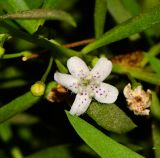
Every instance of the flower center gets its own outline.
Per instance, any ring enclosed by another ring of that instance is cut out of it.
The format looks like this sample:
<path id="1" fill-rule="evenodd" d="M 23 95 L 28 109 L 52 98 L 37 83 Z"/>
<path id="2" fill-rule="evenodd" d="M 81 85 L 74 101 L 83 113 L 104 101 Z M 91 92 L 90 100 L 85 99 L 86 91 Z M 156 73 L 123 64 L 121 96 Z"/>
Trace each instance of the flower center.
<path id="1" fill-rule="evenodd" d="M 101 83 L 92 76 L 93 75 L 89 75 L 85 77 L 80 79 L 79 84 L 79 88 L 78 89 L 79 93 L 83 93 L 84 91 L 88 93 L 91 97 L 94 95 L 93 90 L 99 86 L 100 84 Z"/>
<path id="2" fill-rule="evenodd" d="M 82 80 L 81 78 L 80 85 L 80 86 L 85 87 L 87 87 L 89 84 L 90 86 L 91 80 L 83 78 Z"/>

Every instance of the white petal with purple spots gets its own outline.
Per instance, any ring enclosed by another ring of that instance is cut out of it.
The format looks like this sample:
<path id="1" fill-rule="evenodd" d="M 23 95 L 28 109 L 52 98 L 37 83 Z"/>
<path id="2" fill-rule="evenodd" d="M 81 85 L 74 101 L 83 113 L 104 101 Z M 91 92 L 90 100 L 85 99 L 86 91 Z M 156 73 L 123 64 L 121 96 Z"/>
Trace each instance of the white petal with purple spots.
<path id="1" fill-rule="evenodd" d="M 89 74 L 90 73 L 88 68 L 84 61 L 80 58 L 78 57 L 70 57 L 72 58 L 68 59 L 67 64 L 67 68 L 68 66 L 69 71 L 74 77 L 79 78 L 83 78 Z"/>
<path id="2" fill-rule="evenodd" d="M 94 67 L 91 71 L 92 76 L 98 80 L 101 81 L 105 80 L 107 76 L 111 73 L 112 67 L 112 65 L 111 60 L 110 62 L 107 58 L 101 57 L 103 58 L 100 58 Z"/>
<path id="3" fill-rule="evenodd" d="M 118 92 L 117 88 L 116 88 L 113 86 L 112 85 L 101 82 L 100 85 L 99 87 L 98 85 L 98 87 L 94 89 L 95 94 L 94 98 L 98 101 L 102 103 L 109 103 L 107 104 L 115 102 L 117 98 L 118 94 Z"/>
<path id="4" fill-rule="evenodd" d="M 86 92 L 82 92 L 84 93 L 77 94 L 74 102 L 71 108 L 70 113 L 71 115 L 75 115 L 79 116 L 85 112 L 88 108 L 91 102 L 91 98 L 89 96 Z"/>
<path id="5" fill-rule="evenodd" d="M 58 83 L 62 85 L 66 88 L 70 90 L 75 93 L 79 92 L 78 91 L 78 80 L 72 76 L 70 75 L 57 72 L 54 74 L 54 80 Z"/>

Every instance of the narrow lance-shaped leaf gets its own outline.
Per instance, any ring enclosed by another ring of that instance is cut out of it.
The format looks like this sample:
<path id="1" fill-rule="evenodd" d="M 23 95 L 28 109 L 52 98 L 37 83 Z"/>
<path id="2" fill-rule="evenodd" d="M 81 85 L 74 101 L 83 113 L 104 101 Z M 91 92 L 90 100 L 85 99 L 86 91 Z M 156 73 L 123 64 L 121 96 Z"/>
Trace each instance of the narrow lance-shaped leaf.
<path id="1" fill-rule="evenodd" d="M 7 34 L 8 33 L 14 37 L 23 39 L 32 43 L 34 43 L 49 50 L 51 50 L 51 53 L 53 57 L 58 57 L 59 59 L 62 55 L 62 57 L 66 56 L 70 57 L 71 56 L 80 56 L 81 54 L 71 49 L 65 48 L 62 46 L 58 45 L 43 38 L 35 36 L 36 35 L 31 35 L 22 31 L 19 30 L 7 23 L 3 21 L 0 21 L 1 28 L 2 27 L 3 27 L 7 30 Z"/>
<path id="2" fill-rule="evenodd" d="M 145 56 L 147 56 L 149 62 L 153 70 L 159 75 L 160 75 L 160 60 L 152 55 L 148 54 L 145 54 Z"/>
<path id="3" fill-rule="evenodd" d="M 107 32 L 99 39 L 92 43 L 88 45 L 82 50 L 85 54 L 91 51 L 108 44 L 114 42 L 128 37 L 133 34 L 140 32 L 148 28 L 149 28 L 158 23 L 160 23 L 160 7 L 158 6 L 154 8 L 145 13 L 141 14 L 138 16 L 136 16 L 120 24 Z"/>
<path id="4" fill-rule="evenodd" d="M 123 3 L 125 8 L 130 11 L 131 14 L 132 12 L 132 15 L 138 15 L 140 12 L 140 6 L 137 1 L 133 0 L 122 0 L 122 4 Z"/>
<path id="5" fill-rule="evenodd" d="M 107 9 L 107 5 L 106 0 L 96 0 L 95 3 L 94 18 L 94 24 L 95 34 L 96 38 L 98 38 L 103 34 L 105 22 L 106 15 Z"/>
<path id="6" fill-rule="evenodd" d="M 109 131 L 115 132 L 118 133 L 125 133 L 131 130 L 137 126 L 132 122 L 132 121 L 119 107 L 114 104 L 110 104 L 106 105 L 107 104 L 101 104 L 96 102 L 92 102 L 90 106 L 88 110 L 87 109 L 87 114 L 99 125 L 105 129 Z"/>
<path id="7" fill-rule="evenodd" d="M 159 54 L 160 52 L 160 44 L 159 43 L 154 45 L 152 46 L 154 47 L 151 47 L 146 56 L 145 54 L 144 53 L 144 57 L 142 61 L 141 60 L 141 65 L 144 67 L 149 61 L 148 57 L 147 56 L 148 55 L 155 56 Z"/>
<path id="8" fill-rule="evenodd" d="M 26 2 L 28 1 L 22 0 L 6 0 L 4 1 L 0 1 L 0 5 L 3 10 L 7 13 L 12 13 L 20 11 L 29 10 L 30 10 L 30 5 Z M 17 23 L 30 33 L 32 33 L 36 32 L 39 26 L 43 24 L 44 21 L 42 20 L 16 20 Z"/>
<path id="9" fill-rule="evenodd" d="M 160 120 L 160 102 L 158 97 L 155 91 L 152 91 L 152 100 L 151 109 L 151 113 L 152 115 Z"/>
<path id="10" fill-rule="evenodd" d="M 107 136 L 93 126 L 88 123 L 80 118 L 79 117 L 70 115 L 67 111 L 66 113 L 69 120 L 73 127 L 81 138 L 97 153 L 100 157 L 105 158 L 142 158 L 144 157 L 140 155 L 126 147 L 118 143 Z"/>
<path id="11" fill-rule="evenodd" d="M 71 15 L 66 12 L 59 10 L 51 9 L 53 10 L 45 9 L 35 9 L 27 11 L 22 11 L 14 13 L 7 14 L 0 16 L 0 20 L 13 19 L 43 19 L 58 20 L 67 22 L 71 25 L 75 27 L 76 25 L 75 21 L 74 20 Z"/>
<path id="12" fill-rule="evenodd" d="M 157 122 L 153 122 L 152 125 L 152 130 L 153 142 L 153 146 L 154 144 L 153 149 L 155 154 L 155 158 L 159 158 L 160 156 L 160 132 L 159 123 Z"/>
<path id="13" fill-rule="evenodd" d="M 123 4 L 121 0 L 105 0 L 107 1 L 108 9 L 108 10 L 113 17 L 116 21 L 118 23 L 125 22 L 123 21 L 127 20 L 132 17 L 131 13 L 128 11 L 126 9 L 123 5 Z"/>
<path id="14" fill-rule="evenodd" d="M 9 40 L 9 35 L 7 34 L 0 34 L 0 45 L 2 48 L 4 43 L 8 38 Z"/>
<path id="15" fill-rule="evenodd" d="M 113 72 L 119 74 L 129 74 L 135 78 L 149 83 L 157 85 L 160 85 L 160 79 L 159 75 L 156 74 L 151 72 L 147 71 L 144 70 L 139 68 L 129 67 L 124 65 L 118 64 L 113 64 Z"/>
<path id="16" fill-rule="evenodd" d="M 31 92 L 28 92 L 23 95 L 13 100 L 7 104 L 1 107 L 0 110 L 0 123 L 1 123 L 7 120 L 12 117 L 18 113 L 22 112 L 30 107 L 40 99 L 40 97 L 36 97 L 31 94 Z"/>
<path id="17" fill-rule="evenodd" d="M 68 73 L 68 72 L 67 68 L 63 65 L 61 61 L 57 59 L 55 59 L 55 62 L 59 71 L 59 72 L 64 73 Z"/>

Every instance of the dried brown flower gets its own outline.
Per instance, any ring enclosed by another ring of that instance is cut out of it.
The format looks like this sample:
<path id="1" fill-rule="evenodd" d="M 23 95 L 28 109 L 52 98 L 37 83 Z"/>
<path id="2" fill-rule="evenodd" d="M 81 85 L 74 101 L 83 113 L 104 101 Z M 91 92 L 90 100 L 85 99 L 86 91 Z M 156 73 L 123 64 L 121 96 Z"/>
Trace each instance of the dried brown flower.
<path id="1" fill-rule="evenodd" d="M 143 90 L 141 85 L 136 87 L 135 89 L 131 89 L 131 85 L 130 83 L 126 85 L 123 92 L 128 104 L 129 109 L 134 112 L 135 115 L 149 115 L 150 110 L 148 108 L 150 107 L 151 103 L 151 91 L 148 89 L 146 92 Z"/>
<path id="2" fill-rule="evenodd" d="M 53 89 L 49 92 L 47 96 L 47 100 L 51 102 L 61 102 L 63 99 L 64 101 L 64 99 L 66 96 L 68 92 L 67 89 L 62 86 L 63 85 L 58 84 L 56 88 Z"/>
<path id="3" fill-rule="evenodd" d="M 115 64 L 120 64 L 128 66 L 140 67 L 141 66 L 140 64 L 143 58 L 143 53 L 140 51 L 136 51 L 134 52 L 133 52 L 121 55 L 116 56 L 112 58 L 112 62 Z"/>

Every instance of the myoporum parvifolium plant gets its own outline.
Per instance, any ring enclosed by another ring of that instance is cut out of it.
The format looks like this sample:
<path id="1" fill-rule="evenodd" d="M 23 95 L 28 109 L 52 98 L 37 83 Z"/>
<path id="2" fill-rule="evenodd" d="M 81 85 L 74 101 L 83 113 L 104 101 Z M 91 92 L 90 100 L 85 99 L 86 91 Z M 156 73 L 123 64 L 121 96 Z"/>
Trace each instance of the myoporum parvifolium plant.
<path id="1" fill-rule="evenodd" d="M 62 0 L 6 0 L 0 2 L 0 118 L 0 158 L 76 158 L 96 158 L 100 157 L 105 158 L 160 158 L 160 58 L 160 2 L 156 0 L 98 0 L 92 1 L 72 0 L 68 1 Z"/>

